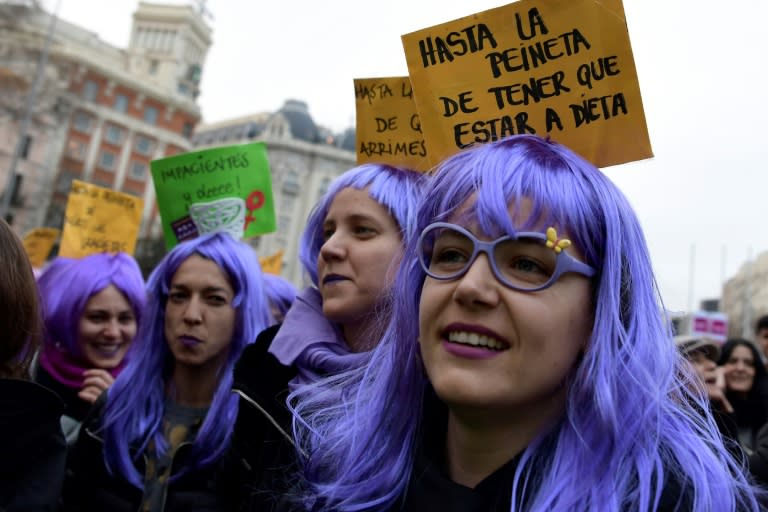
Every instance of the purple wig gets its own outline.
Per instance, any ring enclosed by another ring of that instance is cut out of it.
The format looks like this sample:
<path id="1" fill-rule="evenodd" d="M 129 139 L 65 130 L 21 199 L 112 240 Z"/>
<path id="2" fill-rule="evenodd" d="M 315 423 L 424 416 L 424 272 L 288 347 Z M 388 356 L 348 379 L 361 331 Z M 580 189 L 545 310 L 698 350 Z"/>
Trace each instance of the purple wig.
<path id="1" fill-rule="evenodd" d="M 258 333 L 270 325 L 272 319 L 264 292 L 262 272 L 255 253 L 247 244 L 237 241 L 223 233 L 212 233 L 180 244 L 167 254 L 151 274 L 147 283 L 148 299 L 144 321 L 140 324 L 134 345 L 134 353 L 129 363 L 109 390 L 104 418 L 103 431 L 105 442 L 104 458 L 109 471 L 119 473 L 136 487 L 143 488 L 143 475 L 139 475 L 130 456 L 132 447 L 139 447 L 135 457 L 142 456 L 150 440 L 154 440 L 159 453 L 164 453 L 168 446 L 162 432 L 166 383 L 173 371 L 173 356 L 167 345 L 164 333 L 165 311 L 171 280 L 181 264 L 191 256 L 198 255 L 216 263 L 228 277 L 235 293 L 232 304 L 236 311 L 235 326 L 227 361 L 220 371 L 220 381 L 209 410 L 195 439 L 191 457 L 191 466 L 184 471 L 212 464 L 219 458 L 228 440 L 237 412 L 237 396 L 230 393 L 232 381 L 232 368 L 246 345 L 254 341 Z"/>
<path id="2" fill-rule="evenodd" d="M 79 345 L 79 322 L 90 298 L 112 284 L 126 297 L 139 324 L 146 300 L 145 286 L 141 271 L 135 259 L 126 253 L 97 253 L 78 259 L 58 257 L 47 267 L 37 281 L 41 297 L 44 319 L 44 350 L 50 350 L 57 343 L 75 357 L 83 357 Z"/>
<path id="3" fill-rule="evenodd" d="M 293 303 L 297 294 L 297 289 L 291 282 L 281 276 L 265 273 L 264 276 L 264 285 L 267 298 L 272 308 L 279 313 L 280 318 L 284 318 L 286 313 Z"/>
<path id="4" fill-rule="evenodd" d="M 561 421 L 553 431 L 541 434 L 523 452 L 511 487 L 511 510 L 549 511 L 554 510 L 656 510 L 665 482 L 672 478 L 691 492 L 695 511 L 758 510 L 756 492 L 725 448 L 712 417 L 703 413 L 710 405 L 700 387 L 689 389 L 689 372 L 675 348 L 654 279 L 647 247 L 637 218 L 623 194 L 602 172 L 567 148 L 531 135 L 520 135 L 460 152 L 443 162 L 430 183 L 415 222 L 417 232 L 434 221 L 449 219 L 474 193 L 476 200 L 466 213 L 490 237 L 528 229 L 537 223 L 558 226 L 578 240 L 586 262 L 598 271 L 594 278 L 594 325 L 586 352 L 568 377 L 566 406 Z M 336 386 L 347 386 L 349 401 L 333 403 L 329 395 L 297 392 L 290 399 L 295 413 L 294 432 L 305 454 L 303 476 L 312 506 L 326 510 L 352 511 L 390 508 L 404 494 L 410 479 L 426 381 L 418 355 L 418 310 L 425 275 L 416 260 L 416 240 L 410 240 L 394 286 L 395 301 L 391 319 L 367 366 L 331 378 Z M 532 213 L 522 225 L 513 225 L 508 205 L 519 205 L 525 197 L 532 202 Z"/>
<path id="5" fill-rule="evenodd" d="M 370 197 L 386 208 L 401 230 L 402 238 L 405 242 L 416 235 L 414 213 L 420 201 L 426 178 L 422 173 L 383 164 L 364 164 L 347 171 L 335 179 L 329 186 L 328 190 L 315 207 L 308 219 L 299 245 L 299 258 L 314 285 L 318 286 L 317 265 L 319 253 L 324 242 L 323 227 L 327 214 L 336 195 L 345 188 L 368 189 Z"/>

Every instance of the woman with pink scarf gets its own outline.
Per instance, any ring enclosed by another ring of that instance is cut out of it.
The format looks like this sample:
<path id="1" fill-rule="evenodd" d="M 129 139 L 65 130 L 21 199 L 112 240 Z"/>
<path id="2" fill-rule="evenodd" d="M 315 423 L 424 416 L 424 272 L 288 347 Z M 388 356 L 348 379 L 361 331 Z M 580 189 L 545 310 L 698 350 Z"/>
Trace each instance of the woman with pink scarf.
<path id="1" fill-rule="evenodd" d="M 74 439 L 80 423 L 100 394 L 110 386 L 126 363 L 126 355 L 133 340 L 145 302 L 145 284 L 139 267 L 133 257 L 124 253 L 111 254 L 101 253 L 78 259 L 58 258 L 45 270 L 38 280 L 44 319 L 44 339 L 33 373 L 35 380 L 58 394 L 66 404 L 62 425 L 68 438 Z"/>

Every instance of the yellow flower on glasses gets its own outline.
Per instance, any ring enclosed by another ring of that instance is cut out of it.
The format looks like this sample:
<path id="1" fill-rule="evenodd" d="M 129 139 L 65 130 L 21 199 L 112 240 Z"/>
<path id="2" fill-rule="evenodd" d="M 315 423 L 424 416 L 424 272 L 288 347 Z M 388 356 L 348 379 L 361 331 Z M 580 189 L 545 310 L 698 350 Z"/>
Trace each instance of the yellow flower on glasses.
<path id="1" fill-rule="evenodd" d="M 557 233 L 554 227 L 549 227 L 546 231 L 547 240 L 546 242 L 546 246 L 554 250 L 558 254 L 564 249 L 571 245 L 571 241 L 568 239 L 558 239 Z"/>

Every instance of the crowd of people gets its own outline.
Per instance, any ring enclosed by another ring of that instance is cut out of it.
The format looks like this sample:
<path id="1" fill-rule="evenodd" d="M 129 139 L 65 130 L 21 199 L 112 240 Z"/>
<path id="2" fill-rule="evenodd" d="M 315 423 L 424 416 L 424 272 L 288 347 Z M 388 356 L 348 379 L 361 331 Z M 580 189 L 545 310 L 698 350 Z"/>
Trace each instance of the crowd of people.
<path id="1" fill-rule="evenodd" d="M 758 322 L 755 340 L 732 339 L 723 345 L 692 336 L 675 336 L 664 311 L 640 223 L 624 195 L 600 170 L 563 145 L 532 135 L 520 135 L 462 150 L 426 174 L 382 164 L 361 164 L 338 177 L 313 209 L 300 242 L 300 259 L 310 284 L 302 291 L 277 276 L 263 274 L 253 248 L 225 233 L 209 233 L 172 248 L 145 281 L 133 257 L 120 253 L 51 261 L 36 280 L 19 238 L 0 220 L 0 319 L 4 333 L 0 348 L 0 510 L 15 511 L 489 511 L 758 511 L 768 506 L 768 379 L 765 364 L 768 341 L 768 316 Z"/>

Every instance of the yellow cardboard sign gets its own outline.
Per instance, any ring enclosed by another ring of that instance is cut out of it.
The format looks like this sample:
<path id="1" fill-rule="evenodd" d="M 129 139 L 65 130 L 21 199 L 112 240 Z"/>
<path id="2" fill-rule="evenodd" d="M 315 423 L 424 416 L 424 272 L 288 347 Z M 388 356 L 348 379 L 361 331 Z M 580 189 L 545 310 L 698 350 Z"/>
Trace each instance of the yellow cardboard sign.
<path id="1" fill-rule="evenodd" d="M 143 200 L 137 197 L 77 180 L 73 180 L 66 208 L 62 237 L 59 255 L 76 258 L 102 252 L 124 252 L 132 255 L 134 252 L 143 210 Z"/>
<path id="2" fill-rule="evenodd" d="M 357 164 L 373 162 L 405 167 L 422 172 L 428 171 L 431 167 L 409 78 L 405 77 L 370 78 L 354 79 L 356 106 L 356 122 Z"/>
<path id="3" fill-rule="evenodd" d="M 280 275 L 282 268 L 282 263 L 284 252 L 282 249 L 272 255 L 260 258 L 259 257 L 259 262 L 261 266 L 263 272 L 271 274 Z"/>
<path id="4" fill-rule="evenodd" d="M 61 231 L 55 228 L 39 227 L 31 230 L 24 235 L 22 242 L 31 264 L 35 268 L 41 268 L 45 263 Z"/>
<path id="5" fill-rule="evenodd" d="M 466 147 L 522 133 L 546 135 L 578 152 L 597 166 L 603 167 L 651 157 L 652 153 L 623 7 L 621 0 L 522 0 L 517 2 L 402 36 L 410 77 L 431 161 L 436 163 Z"/>

